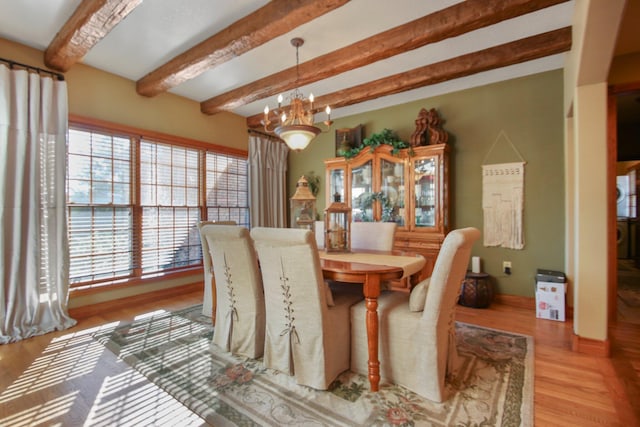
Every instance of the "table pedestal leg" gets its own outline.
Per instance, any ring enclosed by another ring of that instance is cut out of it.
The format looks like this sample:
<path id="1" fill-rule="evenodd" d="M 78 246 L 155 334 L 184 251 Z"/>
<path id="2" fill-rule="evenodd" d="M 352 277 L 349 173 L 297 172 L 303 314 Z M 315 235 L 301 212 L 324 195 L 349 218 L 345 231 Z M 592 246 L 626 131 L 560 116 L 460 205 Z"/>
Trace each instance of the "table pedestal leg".
<path id="1" fill-rule="evenodd" d="M 377 308 L 378 306 L 377 299 L 380 293 L 380 281 L 378 275 L 367 275 L 364 285 L 364 290 L 366 309 L 366 321 L 368 344 L 368 375 L 370 383 L 371 391 L 377 392 L 379 389 L 380 373 L 379 371 L 380 365 L 378 357 L 378 317 Z"/>
<path id="2" fill-rule="evenodd" d="M 379 371 L 380 364 L 378 358 L 378 329 L 377 298 L 366 298 L 366 306 L 367 310 L 366 317 L 366 321 L 368 340 L 368 376 L 370 383 L 371 391 L 378 391 L 380 378 Z"/>

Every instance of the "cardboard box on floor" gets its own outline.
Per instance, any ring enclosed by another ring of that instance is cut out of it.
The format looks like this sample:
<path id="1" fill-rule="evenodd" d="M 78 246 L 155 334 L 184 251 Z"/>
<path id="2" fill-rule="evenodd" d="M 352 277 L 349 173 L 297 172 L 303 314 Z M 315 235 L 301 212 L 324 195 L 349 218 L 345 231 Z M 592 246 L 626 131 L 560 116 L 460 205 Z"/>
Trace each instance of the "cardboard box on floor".
<path id="1" fill-rule="evenodd" d="M 560 321 L 565 321 L 565 293 L 566 287 L 565 283 L 545 282 L 536 282 L 536 317 L 539 318 Z"/>

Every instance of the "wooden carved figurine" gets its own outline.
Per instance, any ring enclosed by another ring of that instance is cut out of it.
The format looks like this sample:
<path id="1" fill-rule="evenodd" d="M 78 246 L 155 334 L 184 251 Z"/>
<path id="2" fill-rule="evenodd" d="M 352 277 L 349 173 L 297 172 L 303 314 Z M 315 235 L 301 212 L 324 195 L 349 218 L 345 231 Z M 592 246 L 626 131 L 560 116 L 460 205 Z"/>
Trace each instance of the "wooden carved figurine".
<path id="1" fill-rule="evenodd" d="M 422 108 L 419 113 L 417 119 L 415 120 L 416 128 L 414 132 L 410 138 L 410 146 L 414 147 L 426 145 L 425 133 L 427 129 L 427 110 L 424 108 Z"/>
<path id="2" fill-rule="evenodd" d="M 422 107 L 415 122 L 416 128 L 410 139 L 410 145 L 413 147 L 431 144 L 431 145 L 445 143 L 448 141 L 448 134 L 442 127 L 442 121 L 434 107 L 428 111 Z M 427 132 L 429 138 L 427 141 Z"/>
<path id="3" fill-rule="evenodd" d="M 433 108 L 429 110 L 427 117 L 427 126 L 429 134 L 429 143 L 433 145 L 434 144 L 440 144 L 448 142 L 448 133 L 442 127 L 442 120 L 439 116 L 436 110 Z"/>

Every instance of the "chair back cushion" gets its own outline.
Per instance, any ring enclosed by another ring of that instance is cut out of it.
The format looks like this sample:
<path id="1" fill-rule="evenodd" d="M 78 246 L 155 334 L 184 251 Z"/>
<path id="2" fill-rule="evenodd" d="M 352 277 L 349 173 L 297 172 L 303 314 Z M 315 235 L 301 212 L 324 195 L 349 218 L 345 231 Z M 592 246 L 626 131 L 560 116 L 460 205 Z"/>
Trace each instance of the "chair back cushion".
<path id="1" fill-rule="evenodd" d="M 385 251 L 389 251 L 393 249 L 395 233 L 397 225 L 392 222 L 353 222 L 351 225 L 351 247 L 354 249 L 365 249 Z"/>

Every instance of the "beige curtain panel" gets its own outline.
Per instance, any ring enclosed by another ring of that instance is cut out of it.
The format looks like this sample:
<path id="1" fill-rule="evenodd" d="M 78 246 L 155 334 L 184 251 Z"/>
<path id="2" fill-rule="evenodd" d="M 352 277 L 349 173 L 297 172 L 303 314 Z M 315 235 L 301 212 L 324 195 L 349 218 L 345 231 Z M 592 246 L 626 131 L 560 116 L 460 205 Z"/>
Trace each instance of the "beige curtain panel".
<path id="1" fill-rule="evenodd" d="M 287 227 L 287 198 L 286 183 L 287 159 L 289 148 L 283 143 L 278 140 L 257 134 L 249 134 L 249 193 L 251 221 L 251 227 Z"/>
<path id="2" fill-rule="evenodd" d="M 0 173 L 0 192 L 2 199 L 0 214 L 0 344 L 13 342 L 44 333 L 73 326 L 76 322 L 68 316 L 67 308 L 68 294 L 68 253 L 65 188 L 67 120 L 68 114 L 66 83 L 22 69 L 13 70 L 4 65 L 0 65 Z"/>

